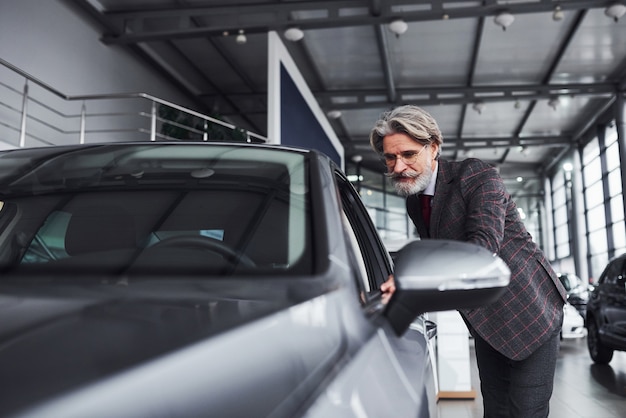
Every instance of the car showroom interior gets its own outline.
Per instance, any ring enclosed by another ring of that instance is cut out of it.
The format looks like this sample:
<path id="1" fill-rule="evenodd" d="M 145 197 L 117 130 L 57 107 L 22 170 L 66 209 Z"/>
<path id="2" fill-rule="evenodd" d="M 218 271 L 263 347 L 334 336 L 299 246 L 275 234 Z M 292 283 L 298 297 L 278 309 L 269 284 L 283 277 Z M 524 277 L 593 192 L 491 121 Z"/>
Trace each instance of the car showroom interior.
<path id="1" fill-rule="evenodd" d="M 626 0 L 48 0 L 21 0 L 0 4 L 0 318 L 0 417 L 403 417 L 476 418 L 485 416 L 577 418 L 626 417 L 626 59 Z M 486 366 L 485 344 L 513 369 L 533 355 L 507 352 L 505 347 L 547 340 L 549 330 L 558 347 L 543 406 L 532 413 L 515 401 L 526 384 Z M 436 121 L 436 129 L 422 120 L 423 138 L 393 117 L 400 108 Z M 418 189 L 398 186 L 421 178 L 428 176 L 418 192 L 436 196 L 426 209 L 416 209 Z M 487 381 L 491 374 L 506 382 L 510 399 L 496 401 Z M 542 330 L 536 322 L 549 313 L 556 318 Z M 492 416 L 496 403 L 509 409 Z"/>

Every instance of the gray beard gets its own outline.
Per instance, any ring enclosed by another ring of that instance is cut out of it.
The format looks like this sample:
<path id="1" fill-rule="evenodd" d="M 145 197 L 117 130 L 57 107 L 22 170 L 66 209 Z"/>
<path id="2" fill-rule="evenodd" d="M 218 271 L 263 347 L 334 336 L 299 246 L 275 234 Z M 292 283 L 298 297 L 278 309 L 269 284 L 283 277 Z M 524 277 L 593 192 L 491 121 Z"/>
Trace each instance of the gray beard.
<path id="1" fill-rule="evenodd" d="M 397 174 L 391 173 L 387 174 L 391 181 L 395 189 L 398 194 L 405 197 L 422 192 L 426 189 L 430 182 L 432 175 L 432 169 L 429 164 L 421 175 L 414 171 L 410 171 Z M 399 178 L 411 178 L 414 180 L 409 183 L 398 181 Z"/>

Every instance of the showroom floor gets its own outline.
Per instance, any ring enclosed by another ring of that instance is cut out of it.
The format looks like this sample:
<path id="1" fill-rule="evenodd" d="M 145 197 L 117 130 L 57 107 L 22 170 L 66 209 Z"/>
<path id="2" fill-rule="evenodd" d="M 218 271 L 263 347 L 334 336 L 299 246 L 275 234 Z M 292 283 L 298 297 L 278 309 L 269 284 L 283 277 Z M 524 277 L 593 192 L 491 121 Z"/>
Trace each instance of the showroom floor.
<path id="1" fill-rule="evenodd" d="M 614 358 L 608 366 L 594 365 L 589 356 L 587 351 L 585 338 L 562 341 L 556 372 L 554 390 L 551 402 L 550 418 L 626 418 L 626 352 L 615 352 Z M 483 416 L 482 401 L 473 347 L 471 346 L 470 350 L 472 381 L 478 397 L 472 400 L 442 400 L 438 402 L 440 418 L 479 418 Z"/>

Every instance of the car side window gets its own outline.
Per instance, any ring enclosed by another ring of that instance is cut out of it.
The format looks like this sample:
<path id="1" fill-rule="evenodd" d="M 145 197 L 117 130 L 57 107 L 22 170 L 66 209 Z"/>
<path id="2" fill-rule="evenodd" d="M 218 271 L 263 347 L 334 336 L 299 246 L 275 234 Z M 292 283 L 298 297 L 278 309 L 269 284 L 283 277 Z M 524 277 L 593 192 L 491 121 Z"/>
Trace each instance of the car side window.
<path id="1" fill-rule="evenodd" d="M 387 280 L 392 271 L 391 261 L 387 251 L 381 241 L 370 217 L 358 194 L 342 173 L 336 172 L 336 180 L 340 190 L 344 221 L 347 221 L 346 229 L 351 240 L 359 269 L 362 271 L 363 282 L 361 284 L 365 292 L 366 300 L 369 296 L 373 297 L 379 295 L 378 289 L 383 282 Z"/>
<path id="2" fill-rule="evenodd" d="M 607 269 L 601 282 L 607 285 L 614 285 L 618 283 L 620 276 L 623 282 L 624 272 L 623 270 L 624 264 L 623 260 L 619 259 L 611 263 Z"/>

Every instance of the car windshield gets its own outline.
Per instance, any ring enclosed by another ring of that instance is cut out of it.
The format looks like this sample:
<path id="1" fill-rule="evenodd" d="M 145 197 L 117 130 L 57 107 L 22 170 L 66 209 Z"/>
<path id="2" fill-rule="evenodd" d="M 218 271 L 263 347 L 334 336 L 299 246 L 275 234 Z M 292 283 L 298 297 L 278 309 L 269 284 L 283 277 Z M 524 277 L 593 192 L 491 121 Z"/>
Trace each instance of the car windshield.
<path id="1" fill-rule="evenodd" d="M 17 150 L 0 153 L 0 265 L 4 272 L 32 274 L 75 273 L 118 274 L 264 274 L 311 273 L 310 218 L 305 153 L 260 146 L 201 144 L 148 143 L 144 144 L 122 144 L 35 150 Z"/>

